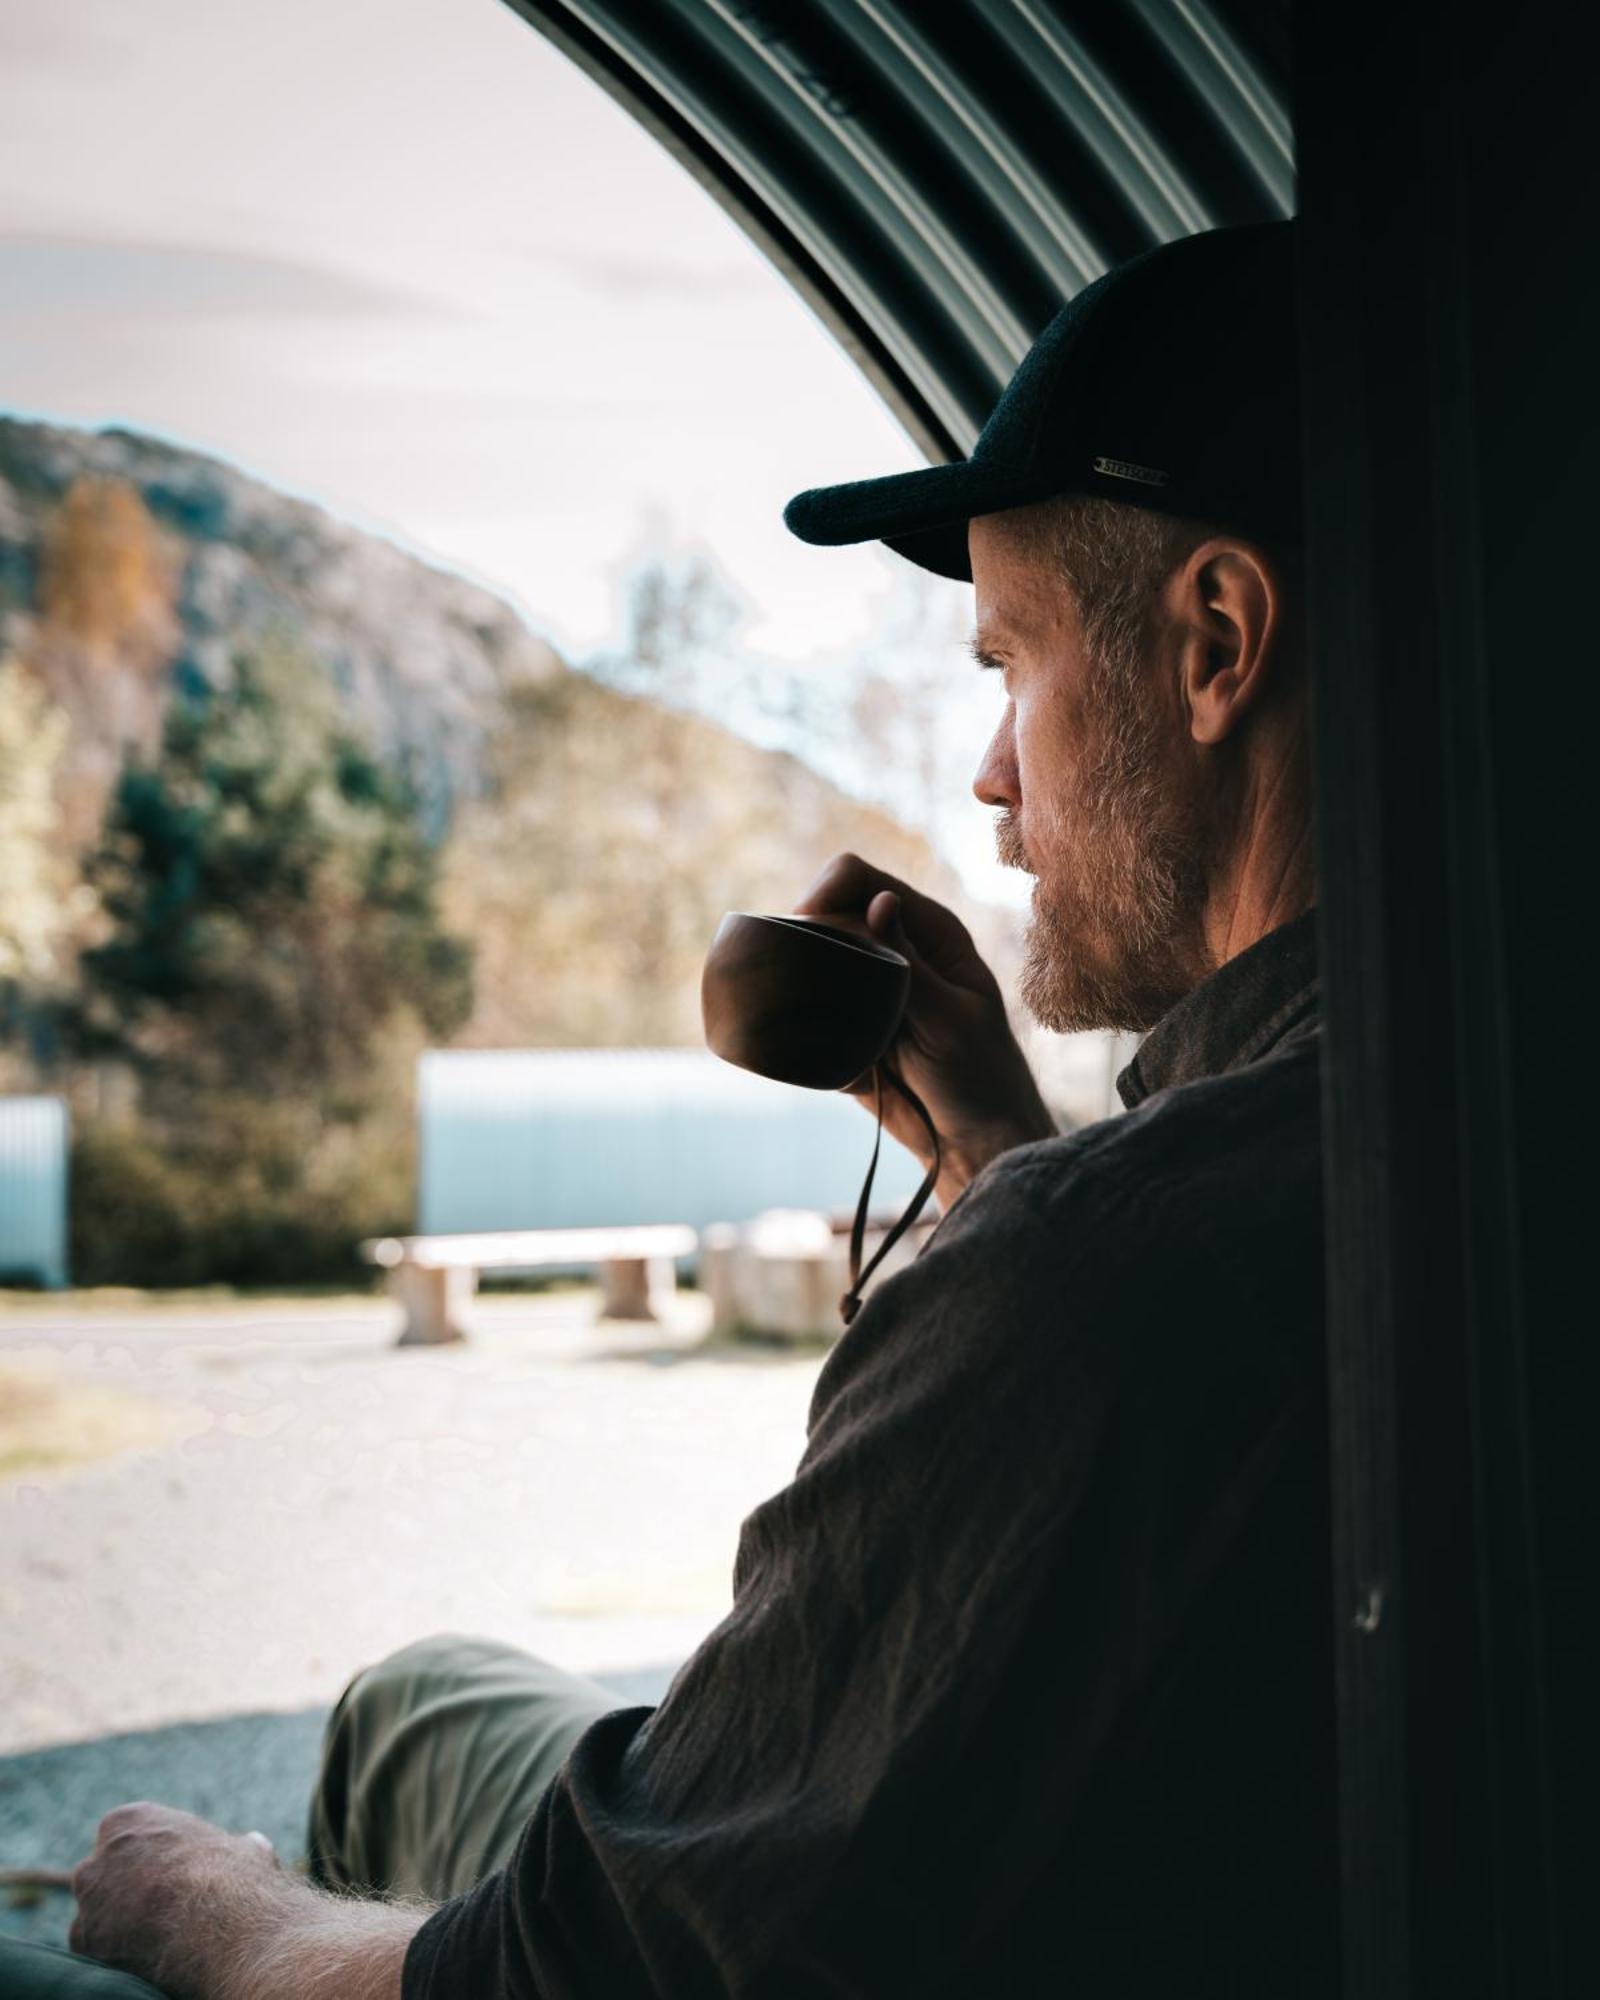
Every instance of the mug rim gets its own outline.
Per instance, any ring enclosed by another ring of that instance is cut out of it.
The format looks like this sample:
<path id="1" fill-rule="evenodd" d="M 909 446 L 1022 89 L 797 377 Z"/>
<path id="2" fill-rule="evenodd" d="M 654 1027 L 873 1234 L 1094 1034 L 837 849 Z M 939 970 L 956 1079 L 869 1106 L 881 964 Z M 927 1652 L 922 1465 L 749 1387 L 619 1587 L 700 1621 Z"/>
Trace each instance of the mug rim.
<path id="1" fill-rule="evenodd" d="M 893 947 L 874 940 L 860 939 L 820 918 L 737 910 L 726 912 L 723 922 L 735 918 L 779 925 L 854 951 L 871 960 L 910 970 L 910 960 Z"/>

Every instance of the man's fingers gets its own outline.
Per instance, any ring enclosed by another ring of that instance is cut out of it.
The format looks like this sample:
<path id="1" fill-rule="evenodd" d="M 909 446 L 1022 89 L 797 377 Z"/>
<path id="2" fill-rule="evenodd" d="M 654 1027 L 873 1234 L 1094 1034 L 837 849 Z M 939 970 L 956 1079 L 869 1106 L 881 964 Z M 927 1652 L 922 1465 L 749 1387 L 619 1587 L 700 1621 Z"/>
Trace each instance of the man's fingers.
<path id="1" fill-rule="evenodd" d="M 882 888 L 903 888 L 897 880 L 849 851 L 833 856 L 808 888 L 796 909 L 796 914 L 848 913 L 860 915 L 874 894 Z"/>
<path id="2" fill-rule="evenodd" d="M 912 991 L 907 1010 L 917 1012 L 917 1002 L 928 998 L 927 981 L 934 981 L 933 991 L 941 994 L 948 990 L 948 984 L 907 932 L 902 916 L 903 905 L 899 892 L 884 890 L 874 896 L 866 911 L 867 925 L 874 937 L 907 958 L 912 970 Z"/>
<path id="3" fill-rule="evenodd" d="M 953 1042 L 959 1043 L 964 1037 L 971 1004 L 971 982 L 964 988 L 909 935 L 902 919 L 902 902 L 898 893 L 885 891 L 874 897 L 868 910 L 867 923 L 874 936 L 906 957 L 911 967 L 911 982 L 899 1042 L 911 1035 L 927 1053 L 938 1053 Z"/>
<path id="4" fill-rule="evenodd" d="M 795 915 L 848 916 L 863 920 L 880 895 L 891 894 L 897 902 L 899 924 L 925 967 L 944 978 L 971 984 L 971 974 L 982 966 L 969 931 L 951 909 L 848 851 L 832 858 L 796 906 Z"/>
<path id="5" fill-rule="evenodd" d="M 68 1943 L 70 1950 L 81 1955 L 94 1956 L 89 1926 L 86 1920 L 86 1906 L 97 1879 L 96 1856 L 91 1854 L 72 1871 L 71 1890 L 77 1904 L 69 1930 Z"/>
<path id="6" fill-rule="evenodd" d="M 970 939 L 964 927 L 952 911 L 907 883 L 848 851 L 832 858 L 796 905 L 795 914 L 821 916 L 832 914 L 870 921 L 869 910 L 884 894 L 894 898 L 900 920 L 919 939 L 925 956 L 931 945 L 946 943 L 948 933 L 965 942 L 970 950 Z"/>
<path id="7" fill-rule="evenodd" d="M 907 933 L 901 917 L 901 899 L 896 891 L 885 890 L 874 895 L 866 910 L 866 920 L 869 931 L 880 942 L 904 956 L 911 965 L 914 982 L 918 974 L 926 971 L 926 963 Z"/>

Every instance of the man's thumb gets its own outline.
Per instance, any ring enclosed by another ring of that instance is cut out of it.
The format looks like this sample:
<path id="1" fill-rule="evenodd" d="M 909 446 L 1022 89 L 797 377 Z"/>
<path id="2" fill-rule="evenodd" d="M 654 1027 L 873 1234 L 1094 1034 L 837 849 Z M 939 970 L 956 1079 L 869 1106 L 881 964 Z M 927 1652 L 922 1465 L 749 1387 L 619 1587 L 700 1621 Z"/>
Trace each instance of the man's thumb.
<path id="1" fill-rule="evenodd" d="M 883 889 L 873 897 L 866 912 L 868 927 L 880 941 L 910 957 L 914 955 L 901 923 L 901 903 L 897 892 Z"/>

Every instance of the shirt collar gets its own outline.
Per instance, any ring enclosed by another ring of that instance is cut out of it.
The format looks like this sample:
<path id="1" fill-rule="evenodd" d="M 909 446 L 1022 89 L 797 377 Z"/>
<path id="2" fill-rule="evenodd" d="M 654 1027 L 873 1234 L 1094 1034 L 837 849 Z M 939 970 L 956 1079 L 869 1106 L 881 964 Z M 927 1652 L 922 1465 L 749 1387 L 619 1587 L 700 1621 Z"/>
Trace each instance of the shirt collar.
<path id="1" fill-rule="evenodd" d="M 1229 961 L 1171 1008 L 1148 1034 L 1135 1057 L 1116 1080 L 1124 1106 L 1131 1109 L 1155 1092 L 1227 1072 L 1255 1061 L 1316 1025 L 1319 1000 L 1316 943 L 1316 914 L 1314 910 L 1273 931 Z"/>

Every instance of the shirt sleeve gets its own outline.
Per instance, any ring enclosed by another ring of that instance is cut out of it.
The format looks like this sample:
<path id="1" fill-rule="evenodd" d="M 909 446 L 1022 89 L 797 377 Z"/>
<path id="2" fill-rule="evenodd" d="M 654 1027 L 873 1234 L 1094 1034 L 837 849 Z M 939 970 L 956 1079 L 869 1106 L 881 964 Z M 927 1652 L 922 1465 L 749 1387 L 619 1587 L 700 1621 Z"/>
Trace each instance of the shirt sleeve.
<path id="1" fill-rule="evenodd" d="M 644 2000 L 644 1996 L 875 1995 L 989 1991 L 984 1955 L 1053 1856 L 1148 1636 L 1152 1427 L 1128 1408 L 1141 1327 L 1181 1308 L 1183 1260 L 1141 1257 L 1137 1211 L 1070 1138 L 1009 1154 L 977 1180 L 912 1266 L 876 1290 L 819 1377 L 806 1452 L 793 1483 L 757 1509 L 742 1528 L 732 1613 L 682 1669 L 659 1710 L 620 1710 L 587 1732 L 534 1813 L 507 1868 L 440 1910 L 420 1930 L 405 1964 L 404 1999 Z"/>

